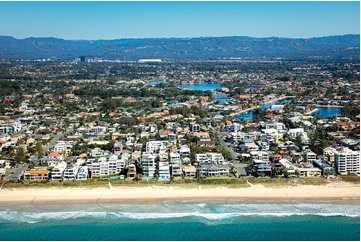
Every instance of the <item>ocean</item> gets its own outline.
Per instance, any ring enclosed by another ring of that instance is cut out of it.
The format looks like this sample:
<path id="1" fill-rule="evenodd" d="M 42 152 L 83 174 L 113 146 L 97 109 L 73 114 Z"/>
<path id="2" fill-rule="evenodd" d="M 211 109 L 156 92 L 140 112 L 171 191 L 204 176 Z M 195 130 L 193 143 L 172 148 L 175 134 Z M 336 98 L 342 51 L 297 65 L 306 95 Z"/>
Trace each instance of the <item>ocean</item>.
<path id="1" fill-rule="evenodd" d="M 142 241 L 156 240 L 161 241 L 168 240 L 175 241 L 213 241 L 217 240 L 230 241 L 264 240 L 271 241 L 316 241 L 328 240 L 337 241 L 360 241 L 360 208 L 359 201 L 247 201 L 224 200 L 220 201 L 164 201 L 125 203 L 98 200 L 96 204 L 71 204 L 34 202 L 29 205 L 0 205 L 0 240 L 4 241 L 21 240 L 88 240 L 109 241 L 113 240 Z"/>

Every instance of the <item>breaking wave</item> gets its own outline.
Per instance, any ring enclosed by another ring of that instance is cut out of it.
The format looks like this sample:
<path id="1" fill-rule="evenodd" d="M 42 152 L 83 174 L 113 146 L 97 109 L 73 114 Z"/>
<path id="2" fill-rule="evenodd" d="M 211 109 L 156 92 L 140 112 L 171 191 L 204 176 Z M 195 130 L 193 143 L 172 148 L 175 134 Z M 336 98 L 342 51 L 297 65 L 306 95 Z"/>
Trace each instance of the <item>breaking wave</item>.
<path id="1" fill-rule="evenodd" d="M 10 222 L 33 223 L 48 221 L 70 220 L 77 219 L 104 219 L 109 220 L 132 219 L 141 220 L 172 219 L 190 217 L 203 221 L 222 221 L 231 220 L 239 217 L 254 216 L 272 216 L 276 217 L 295 216 L 331 216 L 360 217 L 360 209 L 359 205 L 352 205 L 325 203 L 306 203 L 284 204 L 261 203 L 247 204 L 214 204 L 196 203 L 192 204 L 172 203 L 167 203 L 166 205 L 162 204 L 151 205 L 149 204 L 124 206 L 124 204 L 117 206 L 113 204 L 109 207 L 105 206 L 95 206 L 87 208 L 81 207 L 78 210 L 72 207 L 72 211 L 52 211 L 48 208 L 42 211 L 29 211 L 29 206 L 22 210 L 7 209 L 0 212 L 0 221 Z"/>

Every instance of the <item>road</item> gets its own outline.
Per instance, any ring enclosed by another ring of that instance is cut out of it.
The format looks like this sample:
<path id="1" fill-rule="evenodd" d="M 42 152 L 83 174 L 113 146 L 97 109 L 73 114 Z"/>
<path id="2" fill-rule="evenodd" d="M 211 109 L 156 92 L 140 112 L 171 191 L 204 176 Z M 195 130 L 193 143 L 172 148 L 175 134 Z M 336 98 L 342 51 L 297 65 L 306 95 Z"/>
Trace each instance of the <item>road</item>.
<path id="1" fill-rule="evenodd" d="M 25 164 L 18 168 L 12 173 L 14 174 L 11 174 L 7 177 L 4 179 L 8 181 L 11 180 L 15 180 L 26 170 L 27 170 L 30 164 L 26 163 Z"/>
<path id="2" fill-rule="evenodd" d="M 229 147 L 229 143 L 225 142 L 223 138 L 223 137 L 228 134 L 224 132 L 221 132 L 217 129 L 213 129 L 212 127 L 212 130 L 216 133 L 220 143 L 231 155 L 233 160 L 232 165 L 233 163 L 233 167 L 237 168 L 240 174 L 245 175 L 246 173 L 246 164 L 241 163 L 237 162 L 239 160 L 238 155 L 233 149 L 234 148 Z"/>
<path id="3" fill-rule="evenodd" d="M 51 141 L 47 144 L 43 146 L 43 151 L 46 153 L 53 148 L 58 140 L 72 133 L 74 130 L 75 129 L 71 128 L 66 131 L 66 132 L 55 135 Z M 11 174 L 7 177 L 6 176 L 5 180 L 15 180 L 26 170 L 27 170 L 30 164 L 26 163 L 25 164 L 18 168 Z"/>
<path id="4" fill-rule="evenodd" d="M 234 164 L 237 159 L 238 161 L 238 155 L 236 153 L 233 149 L 229 147 L 229 144 L 224 141 L 223 137 L 228 134 L 223 132 L 219 132 L 218 129 L 213 129 L 212 127 L 212 130 L 216 133 L 220 143 L 231 155 L 233 160 L 233 162 Z"/>
<path id="5" fill-rule="evenodd" d="M 74 129 L 72 128 L 67 129 L 64 133 L 59 133 L 53 137 L 53 138 L 50 142 L 43 146 L 43 151 L 46 153 L 50 151 L 55 145 L 57 141 L 66 136 L 72 133 L 73 133 Z"/>

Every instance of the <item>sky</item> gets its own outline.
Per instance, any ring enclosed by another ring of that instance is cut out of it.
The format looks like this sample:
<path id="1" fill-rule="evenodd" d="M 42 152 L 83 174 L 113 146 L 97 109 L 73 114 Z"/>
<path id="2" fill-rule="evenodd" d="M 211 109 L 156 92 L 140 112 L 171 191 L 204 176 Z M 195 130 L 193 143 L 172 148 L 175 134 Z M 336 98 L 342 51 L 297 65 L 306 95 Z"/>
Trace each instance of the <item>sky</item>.
<path id="1" fill-rule="evenodd" d="M 359 1 L 347 2 L 268 2 L 261 2 L 254 2 L 0 2 L 0 35 L 18 38 L 37 37 L 54 37 L 72 40 L 87 40 L 133 38 L 184 37 L 234 36 L 307 38 L 333 35 L 354 34 L 360 34 L 360 5 Z"/>

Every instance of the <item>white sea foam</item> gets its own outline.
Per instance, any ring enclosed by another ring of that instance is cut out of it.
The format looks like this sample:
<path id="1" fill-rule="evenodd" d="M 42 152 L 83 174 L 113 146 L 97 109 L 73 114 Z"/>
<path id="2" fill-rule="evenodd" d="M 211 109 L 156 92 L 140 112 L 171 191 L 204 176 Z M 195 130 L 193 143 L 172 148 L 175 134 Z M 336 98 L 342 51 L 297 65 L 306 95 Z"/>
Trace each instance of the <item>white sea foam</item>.
<path id="1" fill-rule="evenodd" d="M 0 221 L 20 222 L 33 223 L 44 221 L 48 221 L 67 220 L 83 218 L 112 219 L 167 219 L 187 217 L 192 217 L 210 221 L 223 221 L 239 217 L 252 216 L 275 216 L 279 217 L 292 216 L 303 216 L 307 215 L 320 216 L 333 216 L 360 217 L 360 209 L 359 205 L 352 205 L 325 203 L 303 203 L 285 204 L 269 203 L 239 204 L 235 203 L 223 204 L 208 204 L 204 203 L 184 204 L 178 204 L 174 203 L 165 205 L 159 204 L 157 206 L 144 204 L 129 205 L 128 209 L 124 211 L 123 206 L 117 210 L 115 205 L 111 210 L 107 210 L 101 207 L 89 207 L 80 209 L 75 212 L 73 207 L 71 211 L 51 211 L 48 209 L 45 211 L 31 211 L 27 208 L 20 211 L 7 209 L 9 210 L 0 211 Z"/>

